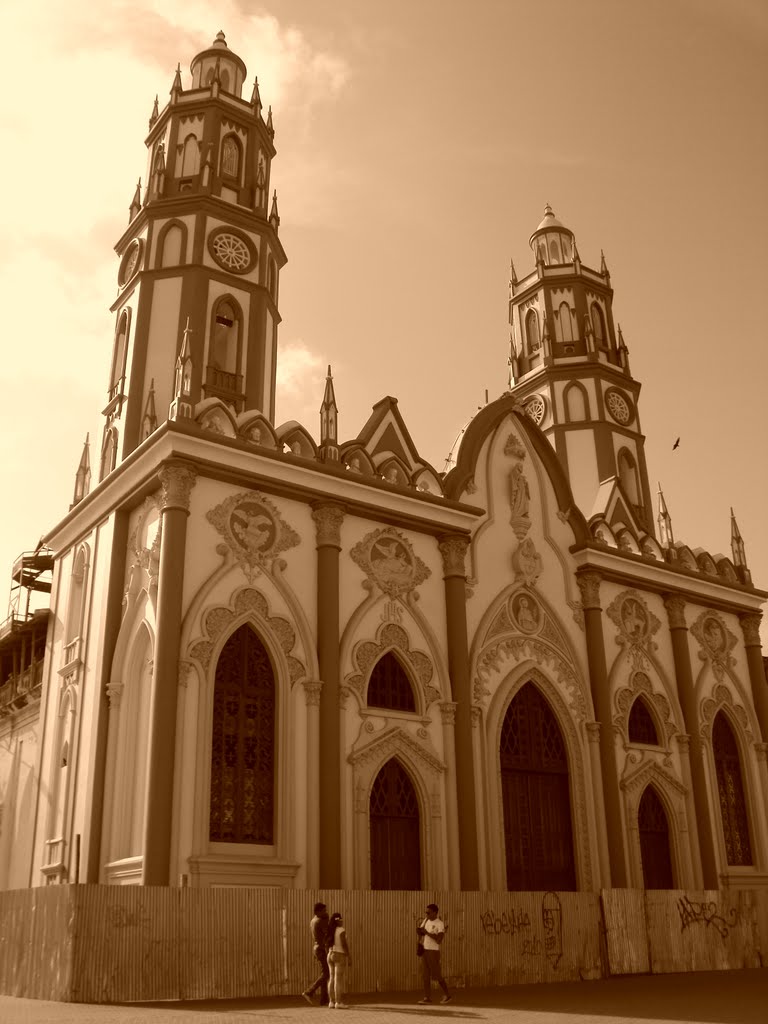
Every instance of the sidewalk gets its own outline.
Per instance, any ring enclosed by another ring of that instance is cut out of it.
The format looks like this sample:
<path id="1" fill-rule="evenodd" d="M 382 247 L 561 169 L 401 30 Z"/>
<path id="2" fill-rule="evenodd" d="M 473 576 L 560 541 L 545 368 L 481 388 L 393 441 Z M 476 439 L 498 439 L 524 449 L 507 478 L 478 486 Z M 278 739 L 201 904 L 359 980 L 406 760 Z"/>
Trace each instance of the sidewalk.
<path id="1" fill-rule="evenodd" d="M 689 1024 L 768 1024 L 768 968 L 741 971 L 619 977 L 601 981 L 532 985 L 498 989 L 456 990 L 450 1004 L 418 1005 L 419 993 L 377 994 L 350 997 L 350 1009 L 334 1011 L 307 1006 L 298 996 L 266 1000 L 230 1000 L 187 1003 L 124 1004 L 107 1006 L 48 1002 L 0 996 L 0 1023 L 5 1024 L 178 1024 L 183 1021 L 198 1024 L 320 1024 L 324 1021 L 348 1024 L 404 1024 L 422 1017 L 428 1022 L 494 1022 L 498 1024 L 635 1024 L 682 1022 Z"/>

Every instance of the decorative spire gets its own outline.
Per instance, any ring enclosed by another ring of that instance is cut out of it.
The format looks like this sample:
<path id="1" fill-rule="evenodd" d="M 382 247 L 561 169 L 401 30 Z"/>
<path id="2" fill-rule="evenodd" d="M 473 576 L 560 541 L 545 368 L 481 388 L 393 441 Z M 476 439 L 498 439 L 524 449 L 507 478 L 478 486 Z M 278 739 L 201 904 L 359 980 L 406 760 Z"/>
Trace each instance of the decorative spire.
<path id="1" fill-rule="evenodd" d="M 164 144 L 162 141 L 158 146 L 153 163 L 148 198 L 152 199 L 156 199 L 161 197 L 164 191 L 165 179 L 165 153 Z"/>
<path id="2" fill-rule="evenodd" d="M 141 439 L 144 440 L 157 428 L 157 419 L 155 405 L 155 401 L 154 378 L 152 378 L 142 421 Z"/>
<path id="3" fill-rule="evenodd" d="M 610 275 L 607 266 L 604 253 L 601 248 L 601 262 L 600 271 L 601 275 L 609 279 Z"/>
<path id="4" fill-rule="evenodd" d="M 512 390 L 515 380 L 515 357 L 514 334 L 514 325 L 511 325 L 509 341 L 508 366 L 508 390 Z"/>
<path id="5" fill-rule="evenodd" d="M 629 360 L 628 355 L 628 347 L 626 346 L 620 324 L 617 325 L 618 339 L 618 348 L 620 364 L 627 374 L 630 374 Z"/>
<path id="6" fill-rule="evenodd" d="M 576 271 L 579 272 L 581 268 L 581 263 L 575 237 L 574 236 L 573 240 L 573 254 L 572 258 Z"/>
<path id="7" fill-rule="evenodd" d="M 258 84 L 258 78 L 255 76 L 251 100 L 251 104 L 257 117 L 261 115 L 262 106 Z"/>
<path id="8" fill-rule="evenodd" d="M 141 211 L 141 179 L 139 178 L 132 201 L 129 208 L 129 223 L 133 220 L 136 215 Z"/>
<path id="9" fill-rule="evenodd" d="M 277 232 L 280 223 L 280 219 L 278 211 L 277 196 L 276 189 L 273 194 L 272 204 L 269 217 L 269 222 Z"/>
<path id="10" fill-rule="evenodd" d="M 734 565 L 743 570 L 747 570 L 747 564 L 744 545 L 734 513 L 733 508 L 730 509 L 731 521 L 731 548 Z"/>
<path id="11" fill-rule="evenodd" d="M 661 545 L 665 548 L 672 549 L 674 545 L 674 539 L 671 518 L 668 511 L 663 494 L 660 483 L 658 485 L 658 510 L 659 537 Z"/>
<path id="12" fill-rule="evenodd" d="M 267 119 L 266 126 L 268 132 L 273 139 L 275 132 L 275 130 L 273 125 L 272 110 L 271 104 L 268 109 L 268 115 Z"/>
<path id="13" fill-rule="evenodd" d="M 169 414 L 169 420 L 178 420 L 184 418 L 191 418 L 192 414 L 191 393 L 192 367 L 190 336 L 192 332 L 188 316 L 183 334 L 181 349 L 177 358 L 174 387 L 174 398 L 170 405 Z"/>
<path id="14" fill-rule="evenodd" d="M 175 73 L 174 78 L 170 92 L 171 98 L 171 102 L 174 102 L 177 96 L 183 91 L 182 86 L 180 64 L 178 64 Z"/>
<path id="15" fill-rule="evenodd" d="M 154 124 L 157 120 L 159 116 L 159 99 L 156 93 L 156 95 L 151 114 L 149 120 L 149 129 L 151 130 Z"/>
<path id="16" fill-rule="evenodd" d="M 91 474 L 89 452 L 89 435 L 87 433 L 76 475 L 73 499 L 70 509 L 82 500 L 89 492 Z"/>
<path id="17" fill-rule="evenodd" d="M 543 316 L 542 337 L 542 344 L 545 358 L 552 355 L 551 334 L 549 324 L 549 319 L 545 311 Z"/>
<path id="18" fill-rule="evenodd" d="M 510 287 L 517 284 L 517 277 L 512 258 L 510 258 L 510 268 L 509 275 Z"/>
<path id="19" fill-rule="evenodd" d="M 320 453 L 323 461 L 339 461 L 338 435 L 337 431 L 338 423 L 338 409 L 336 404 L 331 367 L 329 363 L 326 380 L 324 396 L 320 411 L 321 426 Z"/>

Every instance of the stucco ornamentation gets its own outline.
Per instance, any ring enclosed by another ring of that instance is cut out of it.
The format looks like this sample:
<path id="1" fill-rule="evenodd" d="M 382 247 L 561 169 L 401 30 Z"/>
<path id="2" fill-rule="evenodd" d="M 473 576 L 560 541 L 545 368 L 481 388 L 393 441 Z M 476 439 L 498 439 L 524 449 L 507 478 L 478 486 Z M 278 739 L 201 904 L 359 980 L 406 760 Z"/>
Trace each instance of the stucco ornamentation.
<path id="1" fill-rule="evenodd" d="M 296 633 L 290 622 L 281 616 L 270 616 L 267 601 L 259 591 L 252 587 L 245 587 L 235 592 L 229 606 L 213 606 L 203 613 L 202 620 L 204 637 L 190 644 L 187 654 L 208 670 L 218 637 L 226 630 L 231 623 L 246 616 L 255 620 L 257 624 L 270 634 L 285 655 L 292 684 L 306 676 L 306 669 L 302 661 L 291 654 L 296 642 Z"/>
<path id="2" fill-rule="evenodd" d="M 543 571 L 543 563 L 541 555 L 537 551 L 532 538 L 526 538 L 519 544 L 512 556 L 512 565 L 515 575 L 515 582 L 533 586 Z"/>
<path id="3" fill-rule="evenodd" d="M 423 652 L 411 649 L 409 635 L 402 626 L 392 623 L 385 623 L 378 628 L 375 642 L 366 640 L 360 641 L 353 647 L 352 658 L 356 671 L 346 677 L 345 681 L 358 695 L 361 702 L 365 703 L 367 684 L 373 665 L 389 650 L 396 650 L 399 658 L 409 674 L 412 684 L 416 683 L 424 698 L 424 709 L 429 708 L 434 702 L 443 699 L 440 690 L 432 684 L 434 669 L 431 659 Z"/>
<path id="4" fill-rule="evenodd" d="M 548 666 L 567 694 L 569 706 L 579 721 L 583 721 L 586 714 L 586 702 L 583 691 L 573 667 L 560 653 L 538 638 L 519 636 L 506 636 L 492 642 L 484 649 L 477 660 L 476 673 L 473 684 L 474 700 L 483 705 L 490 693 L 486 683 L 492 673 L 502 669 L 505 661 L 511 659 L 515 662 L 531 660 L 542 666 Z"/>
<path id="5" fill-rule="evenodd" d="M 415 554 L 407 537 L 395 528 L 385 527 L 371 532 L 352 548 L 350 556 L 372 582 L 391 598 L 410 592 L 428 578 L 431 574 L 429 567 Z"/>
<path id="6" fill-rule="evenodd" d="M 312 507 L 312 517 L 316 525 L 316 538 L 318 546 L 332 546 L 341 547 L 341 526 L 345 513 L 343 506 L 335 503 L 318 503 Z"/>
<path id="7" fill-rule="evenodd" d="M 455 534 L 441 536 L 438 541 L 438 546 L 442 559 L 444 576 L 466 576 L 465 558 L 470 539 L 466 536 Z"/>
<path id="8" fill-rule="evenodd" d="M 191 491 L 195 484 L 197 476 L 194 466 L 181 462 L 171 462 L 161 466 L 158 472 L 158 476 L 161 484 L 161 493 L 159 497 L 159 506 L 163 512 L 174 509 L 189 511 Z"/>
<path id="9" fill-rule="evenodd" d="M 722 684 L 716 684 L 711 697 L 703 700 L 700 706 L 700 736 L 706 741 L 711 741 L 713 719 L 722 708 L 728 708 L 737 719 L 749 742 L 753 742 L 753 736 L 749 726 L 748 716 L 742 705 L 736 703 L 728 687 Z"/>
<path id="10" fill-rule="evenodd" d="M 631 708 L 635 700 L 641 693 L 645 694 L 656 713 L 655 718 L 657 724 L 661 724 L 663 732 L 659 737 L 660 744 L 668 748 L 671 740 L 678 730 L 673 720 L 670 702 L 664 694 L 654 692 L 653 686 L 649 677 L 645 672 L 637 671 L 631 675 L 628 686 L 618 690 L 615 696 L 615 705 L 617 713 L 613 719 L 614 732 L 623 738 L 625 746 L 629 742 L 628 733 L 628 725 Z"/>
<path id="11" fill-rule="evenodd" d="M 323 682 L 316 680 L 303 679 L 302 684 L 305 695 L 305 702 L 307 707 L 319 707 Z"/>
<path id="12" fill-rule="evenodd" d="M 700 647 L 698 654 L 699 659 L 710 664 L 718 682 L 722 682 L 726 673 L 736 661 L 730 653 L 737 642 L 737 637 L 728 630 L 722 617 L 716 612 L 707 610 L 701 613 L 690 627 L 690 632 L 696 639 Z"/>
<path id="13" fill-rule="evenodd" d="M 744 638 L 745 646 L 761 646 L 760 632 L 760 627 L 762 616 L 760 613 L 741 614 L 739 618 L 742 631 Z"/>
<path id="14" fill-rule="evenodd" d="M 393 756 L 407 752 L 409 762 L 422 762 L 434 773 L 441 774 L 446 770 L 444 764 L 436 755 L 421 744 L 409 733 L 398 726 L 392 726 L 378 733 L 360 749 L 351 752 L 347 759 L 349 763 L 357 767 L 369 763 L 383 763 Z"/>
<path id="15" fill-rule="evenodd" d="M 452 726 L 455 724 L 456 707 L 456 702 L 444 701 L 439 704 L 441 716 L 443 723 Z"/>
<path id="16" fill-rule="evenodd" d="M 660 620 L 651 612 L 642 596 L 635 590 L 631 589 L 622 592 L 613 600 L 606 610 L 607 616 L 614 622 L 618 629 L 616 643 L 624 649 L 635 669 L 643 669 L 650 661 L 650 654 L 658 647 L 652 638 L 661 626 Z"/>
<path id="17" fill-rule="evenodd" d="M 277 507 L 269 498 L 257 491 L 246 491 L 232 496 L 208 512 L 206 517 L 224 539 L 236 558 L 249 582 L 253 581 L 261 572 L 269 567 L 280 553 L 299 544 L 300 537 L 283 519 Z"/>
<path id="18" fill-rule="evenodd" d="M 116 709 L 120 707 L 121 699 L 124 688 L 124 683 L 110 683 L 106 689 L 108 703 L 110 708 Z"/>
<path id="19" fill-rule="evenodd" d="M 504 455 L 513 457 L 523 460 L 526 456 L 526 451 L 516 434 L 511 433 L 507 439 L 504 449 Z"/>

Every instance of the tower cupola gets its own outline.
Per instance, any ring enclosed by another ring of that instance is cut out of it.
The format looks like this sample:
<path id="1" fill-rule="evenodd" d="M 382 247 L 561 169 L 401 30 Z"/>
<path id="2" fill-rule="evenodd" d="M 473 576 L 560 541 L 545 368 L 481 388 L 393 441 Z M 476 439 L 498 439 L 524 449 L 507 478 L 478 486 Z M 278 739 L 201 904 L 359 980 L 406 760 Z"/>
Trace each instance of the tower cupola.
<path id="1" fill-rule="evenodd" d="M 572 231 L 564 226 L 554 214 L 550 205 L 546 204 L 544 217 L 529 239 L 529 243 L 533 251 L 536 262 L 540 262 L 547 266 L 567 264 L 573 262 L 575 250 L 575 239 Z"/>
<path id="2" fill-rule="evenodd" d="M 233 53 L 226 44 L 224 32 L 219 31 L 210 47 L 196 55 L 190 65 L 193 89 L 210 87 L 214 82 L 218 82 L 219 88 L 224 92 L 230 93 L 240 98 L 247 71 L 246 66 L 239 56 Z"/>

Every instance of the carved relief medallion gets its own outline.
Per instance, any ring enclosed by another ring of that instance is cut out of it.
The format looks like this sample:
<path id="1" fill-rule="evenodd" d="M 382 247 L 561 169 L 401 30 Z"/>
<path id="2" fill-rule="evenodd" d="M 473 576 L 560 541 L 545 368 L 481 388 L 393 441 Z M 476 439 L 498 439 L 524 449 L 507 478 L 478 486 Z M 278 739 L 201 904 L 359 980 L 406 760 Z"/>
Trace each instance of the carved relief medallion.
<path id="1" fill-rule="evenodd" d="M 396 529 L 387 527 L 376 530 L 366 535 L 350 552 L 351 557 L 371 581 L 392 598 L 399 596 L 412 590 L 431 575 L 429 568 L 414 552 L 409 540 Z"/>
<path id="2" fill-rule="evenodd" d="M 531 634 L 537 633 L 541 625 L 542 616 L 538 604 L 531 594 L 524 592 L 515 595 L 511 600 L 510 609 L 512 617 L 521 632 Z"/>
<path id="3" fill-rule="evenodd" d="M 300 538 L 293 529 L 284 522 L 276 505 L 259 492 L 251 491 L 234 495 L 207 513 L 207 518 L 222 536 L 240 564 L 249 582 L 274 560 L 279 553 L 299 544 Z"/>
<path id="4" fill-rule="evenodd" d="M 636 670 L 642 668 L 649 655 L 657 646 L 652 637 L 660 629 L 661 622 L 648 608 L 644 600 L 637 591 L 627 590 L 618 595 L 606 609 L 606 613 L 618 628 L 617 643 L 624 648 L 630 657 Z"/>
<path id="5" fill-rule="evenodd" d="M 729 654 L 737 642 L 737 637 L 727 629 L 720 615 L 712 611 L 706 611 L 701 613 L 691 626 L 690 631 L 700 644 L 699 659 L 710 663 L 718 681 L 722 681 L 724 674 L 736 660 Z"/>
<path id="6" fill-rule="evenodd" d="M 524 459 L 526 455 L 525 449 L 516 434 L 512 433 L 507 439 L 504 449 L 504 455 L 513 456 L 520 459 Z"/>

